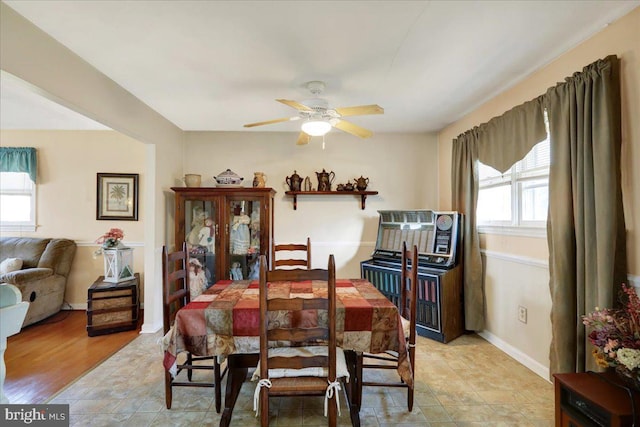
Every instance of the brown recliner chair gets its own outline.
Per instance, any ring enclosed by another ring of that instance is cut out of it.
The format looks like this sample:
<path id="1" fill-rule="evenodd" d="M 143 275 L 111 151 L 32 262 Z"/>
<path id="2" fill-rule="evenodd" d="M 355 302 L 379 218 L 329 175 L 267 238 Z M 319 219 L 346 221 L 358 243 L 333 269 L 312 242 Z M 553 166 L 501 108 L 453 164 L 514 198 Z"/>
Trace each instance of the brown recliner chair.
<path id="1" fill-rule="evenodd" d="M 76 249 L 76 244 L 73 240 L 65 239 L 10 237 L 1 237 L 0 242 L 0 262 L 10 258 L 15 258 L 22 261 L 22 268 L 18 270 L 0 274 L 0 283 L 11 283 L 20 289 L 23 301 L 31 302 L 23 325 L 23 327 L 39 321 L 52 315 L 61 310 L 63 304 L 68 274 L 69 274 Z"/>

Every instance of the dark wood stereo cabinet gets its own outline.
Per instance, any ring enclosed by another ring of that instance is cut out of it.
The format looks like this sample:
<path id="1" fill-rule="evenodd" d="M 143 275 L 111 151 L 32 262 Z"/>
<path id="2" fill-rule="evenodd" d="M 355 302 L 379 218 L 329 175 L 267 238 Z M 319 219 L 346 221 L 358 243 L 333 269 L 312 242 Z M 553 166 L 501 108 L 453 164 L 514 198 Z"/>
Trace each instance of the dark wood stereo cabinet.
<path id="1" fill-rule="evenodd" d="M 628 389 L 624 386 L 613 372 L 599 373 L 588 372 L 590 373 L 567 373 L 554 375 L 555 395 L 555 427 L 617 427 L 640 426 L 640 392 Z"/>

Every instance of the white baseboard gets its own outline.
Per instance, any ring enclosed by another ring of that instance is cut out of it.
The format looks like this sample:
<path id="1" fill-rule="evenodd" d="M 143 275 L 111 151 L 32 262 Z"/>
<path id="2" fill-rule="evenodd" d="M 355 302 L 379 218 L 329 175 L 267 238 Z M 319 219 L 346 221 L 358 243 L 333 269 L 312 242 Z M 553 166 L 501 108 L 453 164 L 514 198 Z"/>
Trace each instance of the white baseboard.
<path id="1" fill-rule="evenodd" d="M 477 334 L 479 335 L 499 349 L 504 352 L 529 369 L 547 381 L 551 382 L 549 378 L 550 377 L 549 368 L 541 364 L 524 353 L 500 339 L 500 338 L 487 331 L 482 331 Z"/>
<path id="2" fill-rule="evenodd" d="M 140 333 L 143 334 L 152 334 L 157 332 L 161 330 L 163 326 L 162 324 L 158 325 L 157 324 L 153 325 L 148 325 L 147 323 L 143 323 Z"/>
<path id="3" fill-rule="evenodd" d="M 79 310 L 86 311 L 87 309 L 87 303 L 70 304 L 65 302 L 63 305 L 62 310 Z"/>

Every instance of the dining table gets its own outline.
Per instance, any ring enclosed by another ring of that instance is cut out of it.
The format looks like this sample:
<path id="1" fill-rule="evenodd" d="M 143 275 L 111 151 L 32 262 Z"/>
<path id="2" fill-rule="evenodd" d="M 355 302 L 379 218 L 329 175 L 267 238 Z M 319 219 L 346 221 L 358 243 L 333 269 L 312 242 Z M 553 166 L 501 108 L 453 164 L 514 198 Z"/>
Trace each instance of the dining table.
<path id="1" fill-rule="evenodd" d="M 226 359 L 228 371 L 224 408 L 220 423 L 221 427 L 230 425 L 233 408 L 249 370 L 256 368 L 259 357 L 259 286 L 258 280 L 221 280 L 192 300 L 176 313 L 174 325 L 163 339 L 164 353 L 164 368 L 170 371 L 174 370 L 179 352 L 187 351 L 199 356 L 218 356 Z M 414 382 L 398 308 L 366 279 L 336 279 L 337 304 L 336 309 L 336 326 L 337 344 L 344 349 L 350 376 L 345 386 L 352 426 L 360 426 L 359 414 L 362 395 L 362 365 L 360 355 L 364 353 L 380 353 L 390 350 L 399 353 L 398 374 L 410 387 Z M 320 280 L 296 282 L 272 282 L 268 284 L 270 297 L 282 298 L 327 295 L 327 282 Z"/>

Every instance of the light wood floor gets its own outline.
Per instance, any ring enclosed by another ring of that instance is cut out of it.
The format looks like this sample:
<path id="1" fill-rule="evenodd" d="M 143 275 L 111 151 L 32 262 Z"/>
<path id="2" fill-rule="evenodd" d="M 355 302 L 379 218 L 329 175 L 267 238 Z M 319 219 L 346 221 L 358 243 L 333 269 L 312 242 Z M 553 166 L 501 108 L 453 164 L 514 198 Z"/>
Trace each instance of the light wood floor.
<path id="1" fill-rule="evenodd" d="M 51 317 L 35 324 L 26 327 L 18 334 L 8 338 L 8 346 L 5 353 L 6 373 L 4 393 L 12 404 L 34 404 L 43 403 L 53 395 L 115 353 L 138 336 L 139 331 L 128 331 L 93 337 L 87 336 L 86 325 L 87 321 L 86 312 L 82 310 L 62 311 Z"/>

